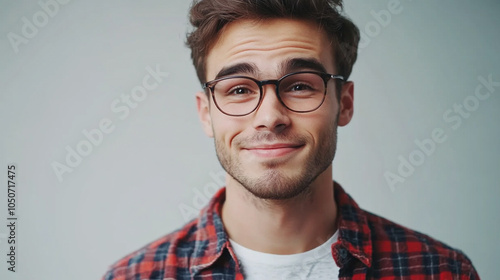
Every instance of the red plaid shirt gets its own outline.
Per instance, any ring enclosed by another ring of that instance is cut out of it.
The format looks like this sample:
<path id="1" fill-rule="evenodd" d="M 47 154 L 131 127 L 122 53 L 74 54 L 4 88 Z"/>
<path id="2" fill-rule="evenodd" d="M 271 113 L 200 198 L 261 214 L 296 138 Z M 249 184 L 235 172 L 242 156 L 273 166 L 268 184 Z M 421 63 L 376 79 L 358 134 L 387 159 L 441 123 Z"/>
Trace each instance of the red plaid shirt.
<path id="1" fill-rule="evenodd" d="M 463 253 L 427 236 L 360 209 L 353 199 L 338 184 L 334 182 L 335 198 L 338 206 L 339 232 L 339 239 L 332 247 L 332 256 L 340 268 L 339 279 L 451 279 L 455 280 L 480 279 L 471 262 Z M 207 207 L 202 210 L 199 216 L 180 229 L 127 256 L 113 265 L 105 275 L 102 280 L 157 280 L 174 279 L 178 280 L 197 279 L 245 279 L 223 226 L 220 214 L 221 206 L 225 199 L 225 189 L 223 188 L 216 194 Z"/>

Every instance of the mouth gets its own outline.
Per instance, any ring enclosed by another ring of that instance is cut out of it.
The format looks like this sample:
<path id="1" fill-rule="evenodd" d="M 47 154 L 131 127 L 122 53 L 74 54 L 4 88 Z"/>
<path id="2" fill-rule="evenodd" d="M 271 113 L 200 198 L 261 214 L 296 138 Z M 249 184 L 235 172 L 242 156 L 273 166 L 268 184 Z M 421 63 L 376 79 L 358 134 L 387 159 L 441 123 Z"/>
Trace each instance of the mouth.
<path id="1" fill-rule="evenodd" d="M 298 151 L 304 147 L 304 144 L 280 143 L 274 144 L 262 144 L 249 147 L 242 149 L 256 156 L 266 158 L 274 158 L 289 155 L 293 153 Z"/>

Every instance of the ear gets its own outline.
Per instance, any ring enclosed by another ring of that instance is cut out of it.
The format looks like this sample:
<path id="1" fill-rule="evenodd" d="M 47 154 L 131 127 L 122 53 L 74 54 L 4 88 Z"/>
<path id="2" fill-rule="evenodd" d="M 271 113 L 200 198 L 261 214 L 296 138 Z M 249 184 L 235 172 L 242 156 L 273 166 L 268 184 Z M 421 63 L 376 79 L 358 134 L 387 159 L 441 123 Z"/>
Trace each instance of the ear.
<path id="1" fill-rule="evenodd" d="M 197 109 L 200 120 L 201 121 L 202 127 L 205 133 L 208 137 L 213 137 L 212 120 L 211 121 L 210 110 L 210 102 L 208 97 L 205 92 L 197 92 L 196 97 Z"/>
<path id="2" fill-rule="evenodd" d="M 348 124 L 351 120 L 353 115 L 354 107 L 353 109 L 354 91 L 354 83 L 350 81 L 346 82 L 345 82 L 342 88 L 339 104 L 340 106 L 339 111 L 340 109 L 338 120 L 338 125 L 340 126 L 344 126 Z"/>

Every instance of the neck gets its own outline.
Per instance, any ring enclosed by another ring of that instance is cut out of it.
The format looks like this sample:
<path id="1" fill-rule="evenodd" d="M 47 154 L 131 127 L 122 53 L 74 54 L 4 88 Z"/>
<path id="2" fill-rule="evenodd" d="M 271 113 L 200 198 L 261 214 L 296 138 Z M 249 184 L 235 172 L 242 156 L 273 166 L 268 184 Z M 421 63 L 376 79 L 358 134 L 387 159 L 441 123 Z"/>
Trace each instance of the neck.
<path id="1" fill-rule="evenodd" d="M 230 176 L 226 176 L 226 199 L 222 208 L 222 217 L 225 228 L 230 238 L 240 245 L 253 250 L 271 254 L 295 254 L 310 250 L 322 244 L 333 235 L 336 230 L 336 222 L 337 210 L 334 195 L 332 177 L 332 169 L 331 165 L 314 180 L 309 187 L 309 191 L 288 200 L 263 200 L 254 196 Z"/>

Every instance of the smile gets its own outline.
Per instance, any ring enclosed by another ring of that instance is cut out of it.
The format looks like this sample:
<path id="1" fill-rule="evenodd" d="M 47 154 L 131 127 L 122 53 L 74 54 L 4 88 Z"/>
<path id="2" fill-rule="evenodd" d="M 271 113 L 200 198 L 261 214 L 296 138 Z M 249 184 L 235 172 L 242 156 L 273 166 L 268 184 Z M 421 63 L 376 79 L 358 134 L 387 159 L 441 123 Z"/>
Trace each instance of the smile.
<path id="1" fill-rule="evenodd" d="M 304 145 L 302 144 L 273 144 L 271 145 L 259 145 L 252 147 L 243 149 L 247 151 L 254 155 L 259 157 L 272 158 L 285 156 L 293 153 L 300 150 Z"/>

